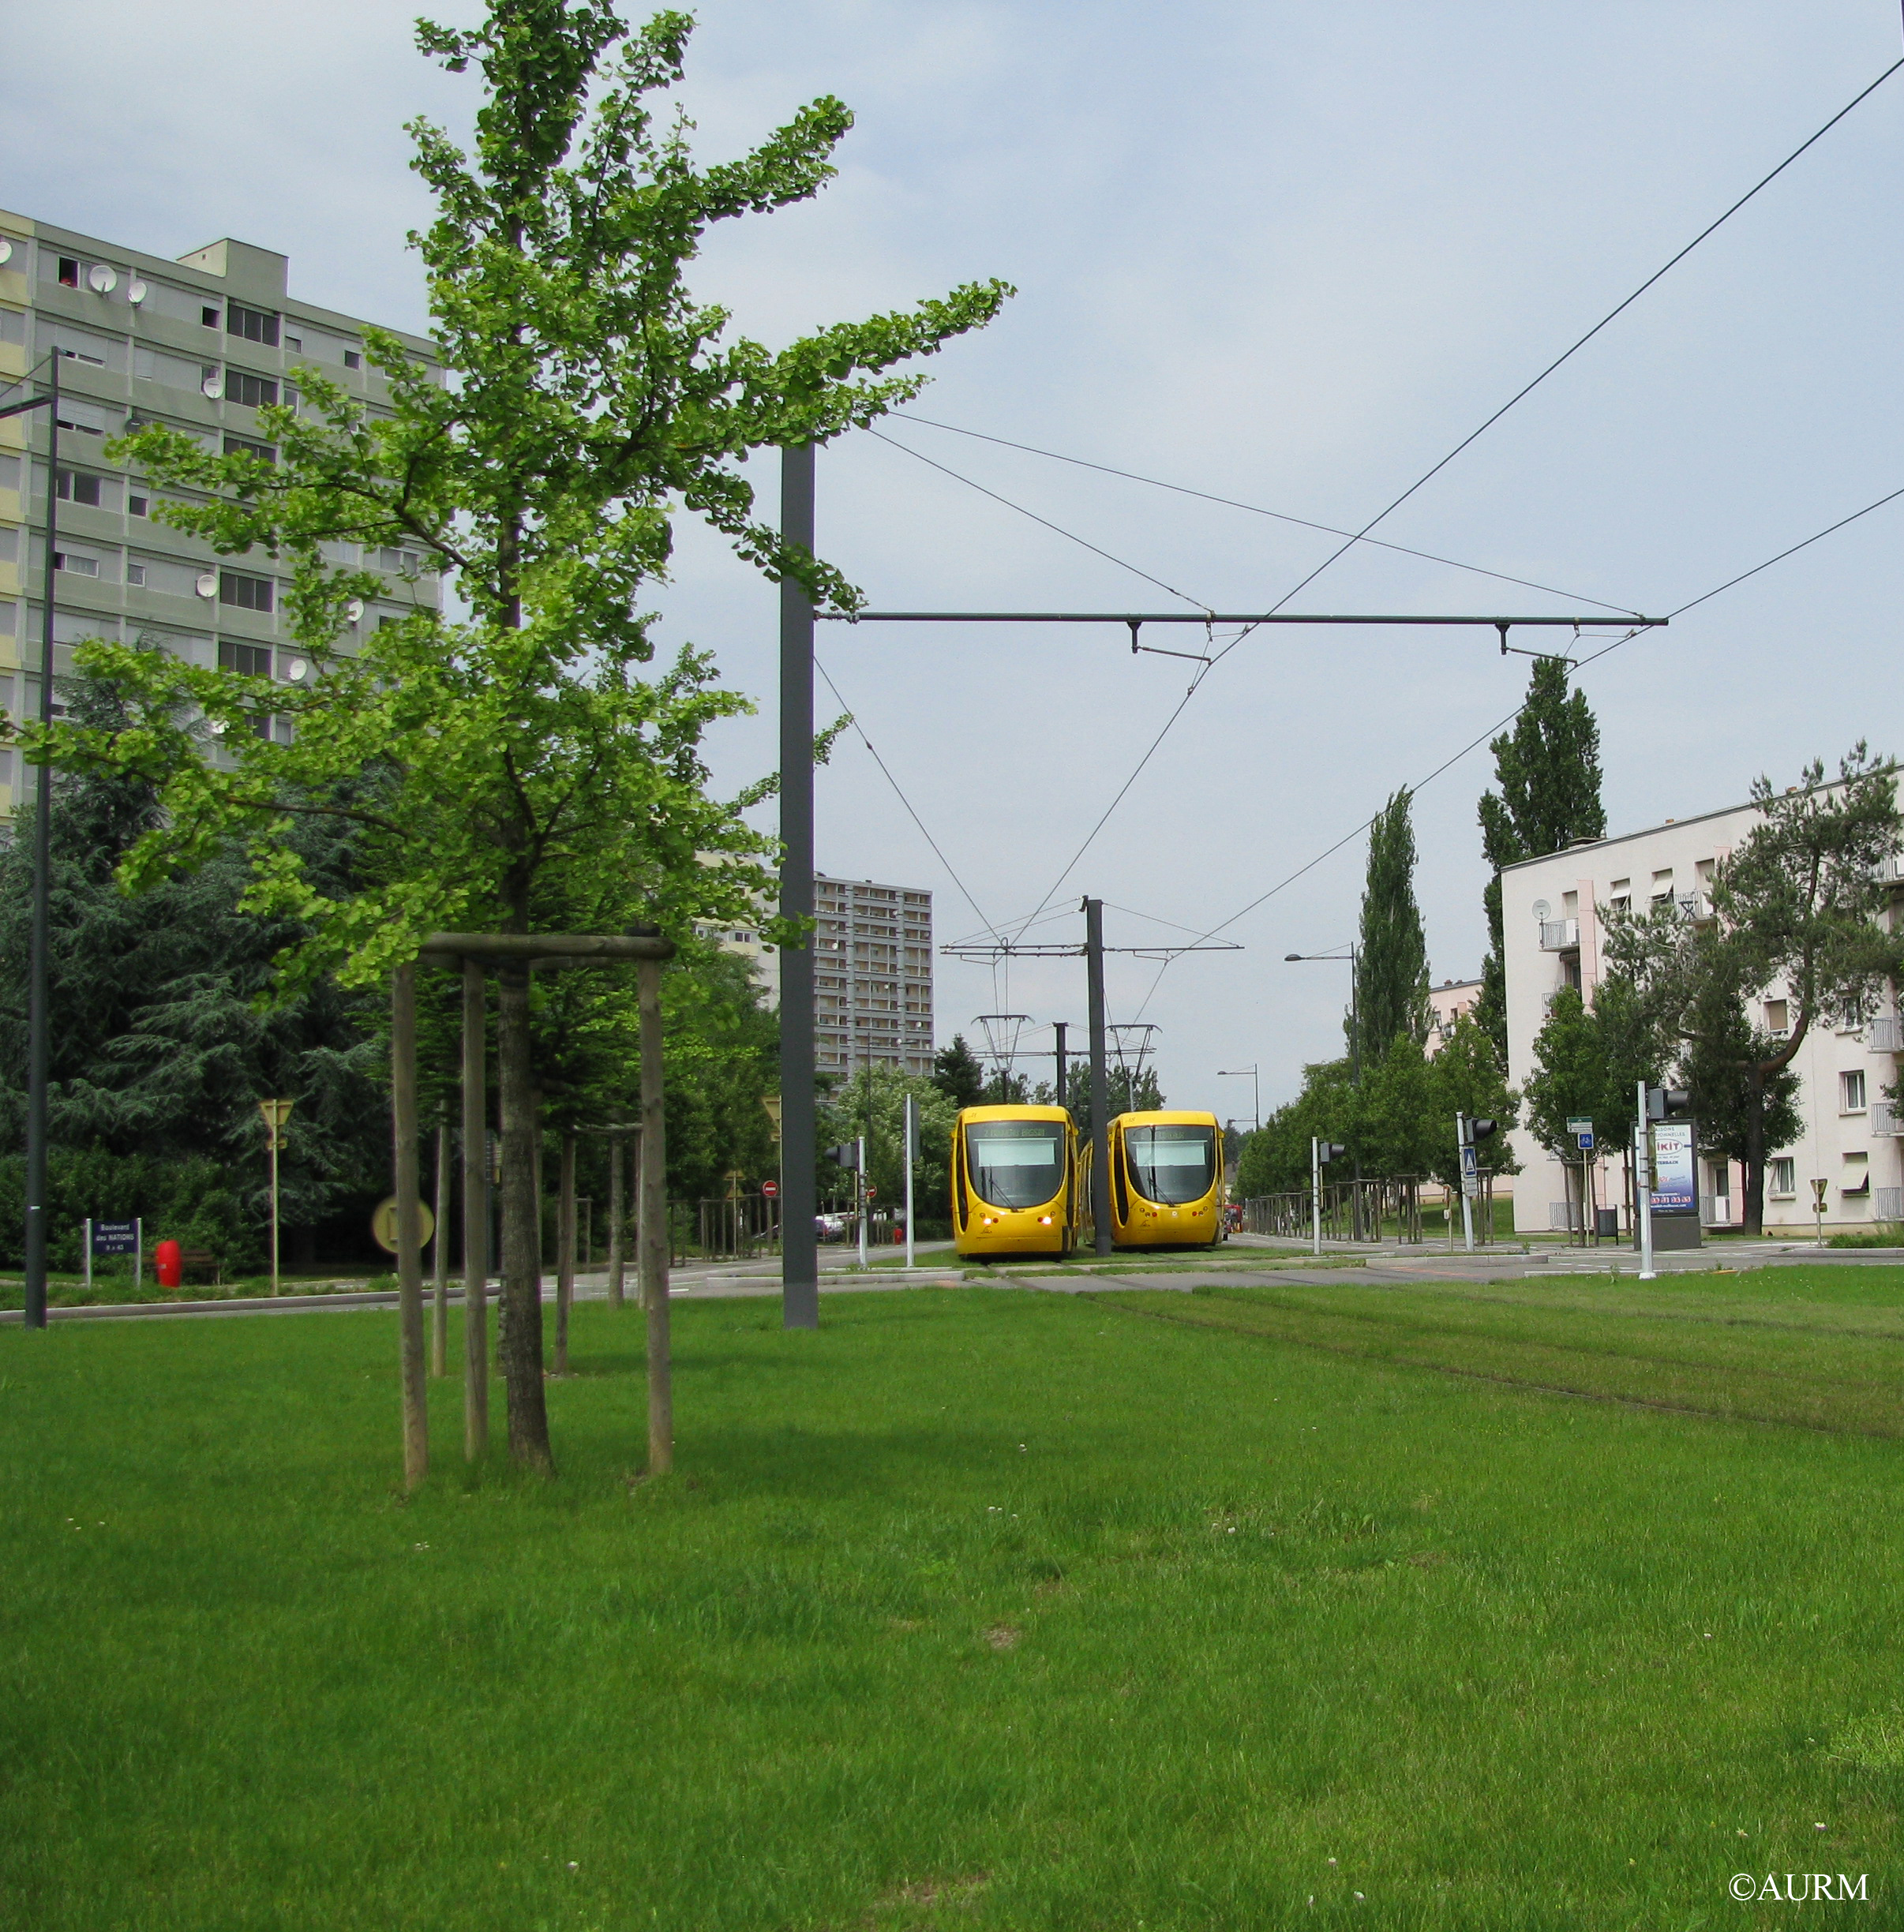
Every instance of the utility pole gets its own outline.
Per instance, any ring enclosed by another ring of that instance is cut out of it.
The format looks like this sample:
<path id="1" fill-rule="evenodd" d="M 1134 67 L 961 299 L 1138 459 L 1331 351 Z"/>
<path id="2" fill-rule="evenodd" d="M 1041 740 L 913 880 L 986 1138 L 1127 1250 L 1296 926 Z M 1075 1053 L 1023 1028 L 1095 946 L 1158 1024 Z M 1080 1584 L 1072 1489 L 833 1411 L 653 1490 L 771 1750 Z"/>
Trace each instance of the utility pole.
<path id="1" fill-rule="evenodd" d="M 1093 1148 L 1091 1188 L 1095 1252 L 1107 1256 L 1112 1252 L 1108 1121 L 1108 1091 L 1107 1073 L 1104 968 L 1103 901 L 1085 897 L 1081 904 L 1086 919 L 1086 947 Z"/>
<path id="2" fill-rule="evenodd" d="M 1319 1258 L 1321 1252 L 1320 1208 L 1320 1181 L 1321 1174 L 1320 1144 L 1318 1137 L 1312 1136 L 1312 1253 Z"/>
<path id="3" fill-rule="evenodd" d="M 918 1156 L 920 1109 L 916 1097 L 909 1092 L 904 1096 L 902 1109 L 902 1147 L 905 1174 L 905 1267 L 909 1271 L 915 1266 L 915 1241 L 914 1222 L 915 1191 L 914 1166 Z"/>
<path id="4" fill-rule="evenodd" d="M 862 1134 L 856 1141 L 856 1182 L 858 1266 L 864 1271 L 869 1264 L 868 1241 L 868 1222 L 870 1211 L 870 1197 L 866 1180 L 868 1138 Z"/>
<path id="5" fill-rule="evenodd" d="M 819 1322 L 816 1237 L 815 977 L 813 945 L 808 941 L 781 949 L 780 980 L 782 1317 L 785 1328 L 817 1328 Z M 813 607 L 804 587 L 787 575 L 781 582 L 780 644 L 780 826 L 783 853 L 780 913 L 786 921 L 811 921 L 814 900 Z M 783 447 L 781 462 L 781 537 L 811 554 L 815 539 L 815 449 L 811 444 Z"/>
<path id="6" fill-rule="evenodd" d="M 1636 1206 L 1640 1259 L 1639 1279 L 1644 1281 L 1657 1279 L 1654 1264 L 1651 1209 L 1651 1178 L 1650 1151 L 1650 1129 L 1646 1083 L 1643 1078 L 1636 1082 L 1636 1108 L 1634 1148 Z"/>
<path id="7" fill-rule="evenodd" d="M 1456 1113 L 1457 1145 L 1460 1161 L 1464 1249 L 1469 1254 L 1474 1252 L 1472 1202 L 1469 1185 L 1471 1173 L 1478 1175 L 1478 1164 L 1466 1115 Z"/>
<path id="8" fill-rule="evenodd" d="M 1062 1108 L 1068 1108 L 1066 1076 L 1067 1073 L 1067 1053 L 1066 1044 L 1068 1022 L 1054 1022 L 1055 1073 L 1054 1090 L 1055 1104 Z"/>

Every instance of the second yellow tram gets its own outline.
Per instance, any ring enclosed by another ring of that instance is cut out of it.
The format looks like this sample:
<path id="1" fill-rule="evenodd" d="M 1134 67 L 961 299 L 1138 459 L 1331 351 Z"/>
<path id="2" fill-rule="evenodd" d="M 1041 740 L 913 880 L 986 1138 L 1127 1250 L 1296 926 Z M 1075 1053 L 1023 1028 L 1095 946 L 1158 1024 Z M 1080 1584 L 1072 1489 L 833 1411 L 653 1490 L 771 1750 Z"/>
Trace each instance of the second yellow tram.
<path id="1" fill-rule="evenodd" d="M 1112 1242 L 1118 1248 L 1216 1245 L 1225 1238 L 1221 1127 L 1214 1114 L 1175 1110 L 1126 1113 L 1113 1118 L 1108 1129 Z"/>
<path id="2" fill-rule="evenodd" d="M 1021 1105 L 970 1107 L 958 1113 L 952 1140 L 950 1189 L 955 1247 L 960 1256 L 1069 1253 L 1076 1241 L 1078 1200 L 1077 1136 L 1069 1111 L 1059 1107 Z"/>

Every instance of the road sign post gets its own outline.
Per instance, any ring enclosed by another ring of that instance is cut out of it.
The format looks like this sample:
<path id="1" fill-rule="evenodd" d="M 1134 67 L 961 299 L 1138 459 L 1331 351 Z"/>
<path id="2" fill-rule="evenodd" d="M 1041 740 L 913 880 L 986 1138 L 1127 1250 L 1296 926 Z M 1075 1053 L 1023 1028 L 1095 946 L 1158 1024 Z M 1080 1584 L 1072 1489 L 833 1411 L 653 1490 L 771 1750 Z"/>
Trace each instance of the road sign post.
<path id="1" fill-rule="evenodd" d="M 1645 1081 L 1636 1081 L 1636 1108 L 1634 1148 L 1635 1189 L 1640 1259 L 1639 1279 L 1647 1280 L 1656 1279 L 1654 1261 L 1651 1206 L 1652 1186 L 1651 1136 Z"/>
<path id="2" fill-rule="evenodd" d="M 270 1160 L 272 1294 L 275 1298 L 279 1293 L 279 1153 L 287 1144 L 284 1130 L 294 1105 L 294 1099 L 261 1099 L 257 1105 L 267 1131 Z"/>
<path id="3" fill-rule="evenodd" d="M 902 1110 L 902 1151 L 905 1178 L 905 1267 L 909 1271 L 916 1264 L 915 1223 L 915 1166 L 917 1158 L 919 1133 L 919 1106 L 916 1097 L 909 1092 L 904 1098 Z M 1062 1058 L 1062 1022 L 1059 1053 Z"/>

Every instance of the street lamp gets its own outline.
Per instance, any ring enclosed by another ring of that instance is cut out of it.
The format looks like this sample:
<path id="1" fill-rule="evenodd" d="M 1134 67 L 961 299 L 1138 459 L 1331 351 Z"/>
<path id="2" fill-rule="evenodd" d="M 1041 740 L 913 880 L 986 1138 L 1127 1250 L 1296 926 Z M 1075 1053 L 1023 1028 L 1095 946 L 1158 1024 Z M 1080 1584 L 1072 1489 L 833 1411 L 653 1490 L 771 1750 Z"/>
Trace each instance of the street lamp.
<path id="1" fill-rule="evenodd" d="M 1359 949 L 1351 942 L 1344 949 L 1319 955 L 1306 955 L 1293 952 L 1285 955 L 1286 962 L 1346 962 L 1351 964 L 1351 1036 L 1353 1084 L 1359 1095 L 1362 1082 L 1359 1009 Z M 1361 1206 L 1359 1155 L 1358 1148 L 1353 1156 L 1353 1176 L 1355 1185 L 1356 1220 L 1359 1222 Z"/>
<path id="2" fill-rule="evenodd" d="M 1257 1130 L 1261 1130 L 1259 1072 L 1257 1065 L 1253 1065 L 1247 1069 L 1219 1069 L 1217 1077 L 1250 1077 L 1253 1082 L 1253 1109 L 1254 1125 Z"/>
<path id="3" fill-rule="evenodd" d="M 28 1054 L 24 1231 L 24 1326 L 43 1329 L 47 1324 L 47 1184 L 48 1085 L 50 1062 L 49 984 L 51 766 L 43 760 L 37 770 L 28 975 Z M 58 441 L 58 354 L 48 357 L 46 388 L 43 394 L 0 407 L 0 420 L 42 406 L 48 409 L 39 719 L 43 728 L 50 728 L 53 718 L 54 610 Z M 26 482 L 32 488 L 29 460 Z"/>

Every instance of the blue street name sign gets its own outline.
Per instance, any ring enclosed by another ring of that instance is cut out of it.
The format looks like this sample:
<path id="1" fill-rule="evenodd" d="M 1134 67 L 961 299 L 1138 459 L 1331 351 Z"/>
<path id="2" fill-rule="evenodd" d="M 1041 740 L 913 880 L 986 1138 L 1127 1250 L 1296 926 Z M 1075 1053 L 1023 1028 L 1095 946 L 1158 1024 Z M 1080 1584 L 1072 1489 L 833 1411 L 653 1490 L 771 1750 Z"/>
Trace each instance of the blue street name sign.
<path id="1" fill-rule="evenodd" d="M 138 1248 L 138 1226 L 137 1222 L 114 1222 L 96 1221 L 92 1223 L 92 1252 L 95 1256 L 105 1256 L 134 1254 Z"/>

